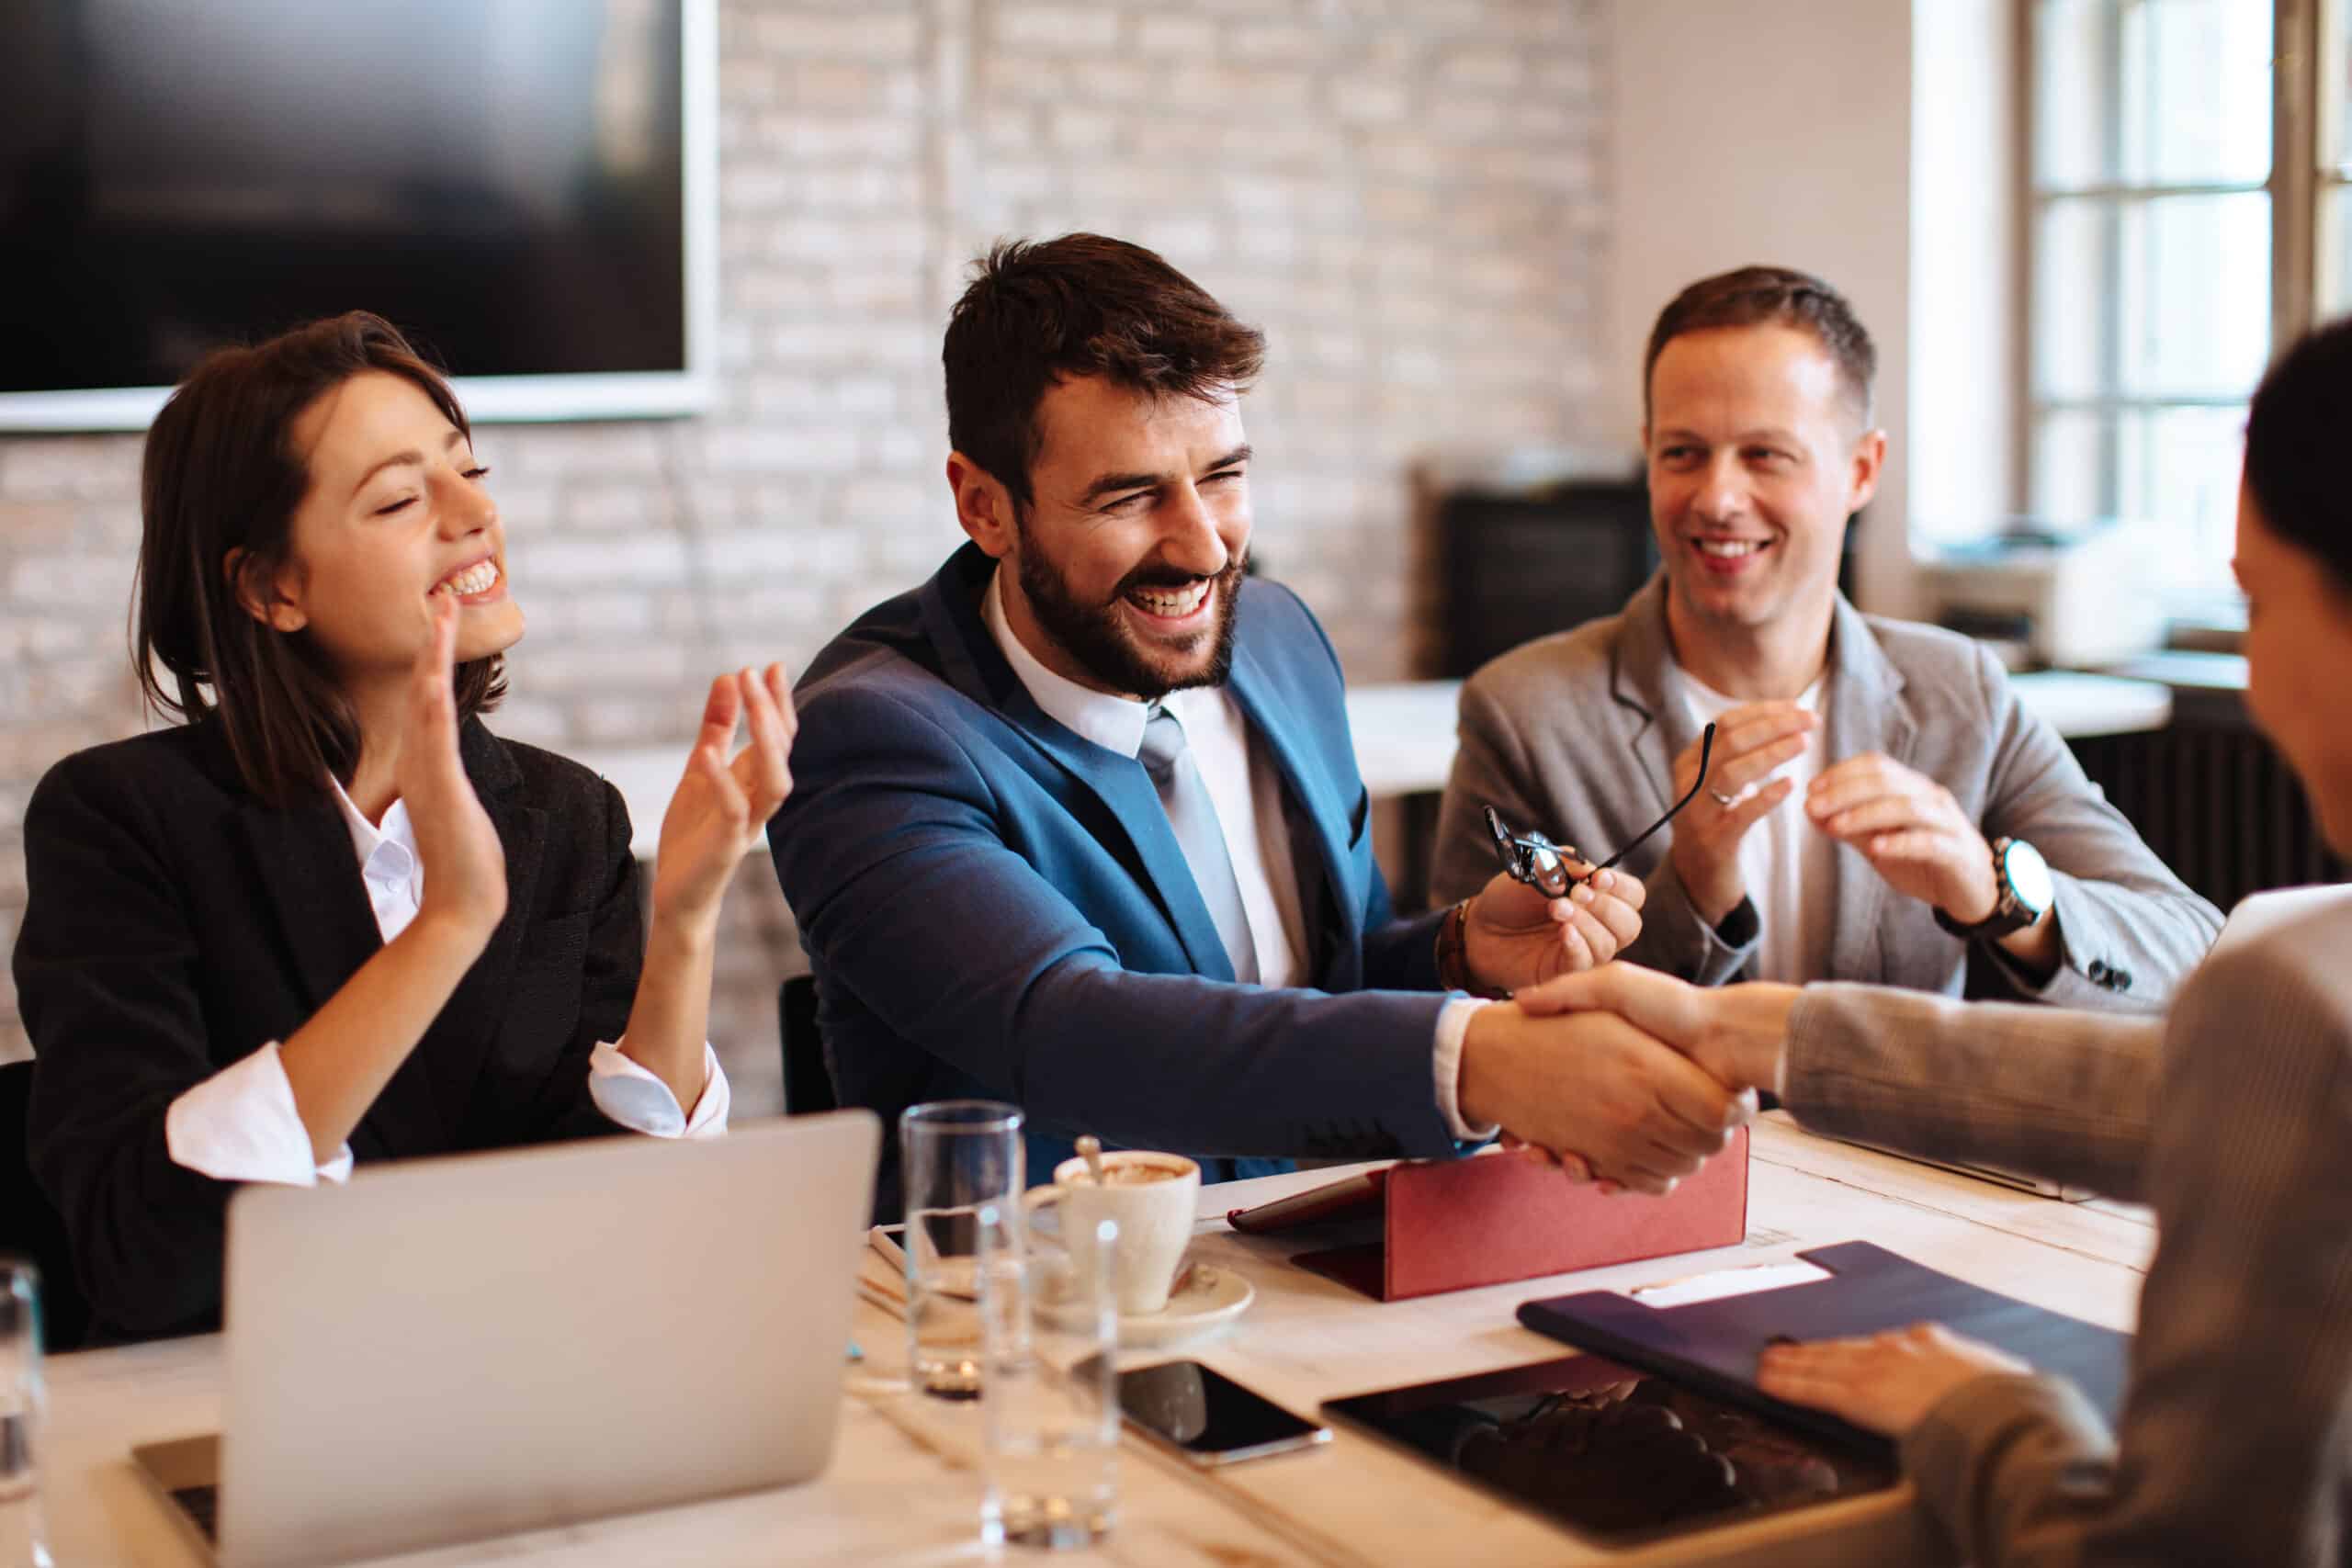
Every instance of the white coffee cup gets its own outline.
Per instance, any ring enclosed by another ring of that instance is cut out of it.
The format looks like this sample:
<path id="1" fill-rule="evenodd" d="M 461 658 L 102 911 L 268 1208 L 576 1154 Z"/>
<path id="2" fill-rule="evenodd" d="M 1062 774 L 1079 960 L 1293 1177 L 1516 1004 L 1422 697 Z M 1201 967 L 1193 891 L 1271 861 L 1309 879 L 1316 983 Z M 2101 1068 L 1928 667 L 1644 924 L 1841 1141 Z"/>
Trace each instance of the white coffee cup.
<path id="1" fill-rule="evenodd" d="M 1145 1151 L 1112 1151 L 1101 1155 L 1105 1181 L 1097 1184 L 1084 1158 L 1067 1159 L 1055 1168 L 1053 1186 L 1032 1189 L 1023 1198 L 1024 1211 L 1033 1216 L 1047 1206 L 1060 1204 L 1059 1234 L 1082 1266 L 1089 1259 L 1095 1227 L 1103 1218 L 1115 1222 L 1118 1234 L 1112 1271 L 1121 1315 L 1152 1314 L 1166 1308 L 1173 1276 L 1193 1235 L 1200 1174 L 1196 1162 L 1179 1155 Z"/>

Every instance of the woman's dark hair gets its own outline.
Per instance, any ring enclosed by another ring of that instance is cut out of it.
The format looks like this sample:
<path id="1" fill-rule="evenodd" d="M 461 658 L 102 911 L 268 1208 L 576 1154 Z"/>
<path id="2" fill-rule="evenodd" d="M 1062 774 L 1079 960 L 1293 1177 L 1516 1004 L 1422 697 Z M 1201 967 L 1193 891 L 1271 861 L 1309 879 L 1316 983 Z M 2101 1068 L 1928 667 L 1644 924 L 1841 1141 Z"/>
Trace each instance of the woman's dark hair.
<path id="1" fill-rule="evenodd" d="M 1809 332 L 1834 361 L 1859 420 L 1867 427 L 1871 417 L 1877 351 L 1870 336 L 1844 297 L 1828 283 L 1812 275 L 1782 266 L 1749 265 L 1697 281 L 1685 288 L 1662 310 L 1647 343 L 1644 369 L 1645 413 L 1647 417 L 1651 375 L 1666 345 L 1676 337 L 1709 330 L 1770 325 L 1792 327 Z"/>
<path id="2" fill-rule="evenodd" d="M 325 787 L 329 774 L 347 780 L 358 759 L 358 725 L 326 661 L 306 632 L 283 633 L 243 608 L 239 586 L 264 603 L 290 550 L 292 519 L 310 482 L 304 461 L 292 446 L 292 426 L 304 410 L 355 374 L 382 370 L 412 380 L 469 439 L 470 427 L 448 384 L 389 322 L 371 313 L 353 312 L 302 326 L 254 346 L 223 348 L 206 356 L 175 391 L 147 433 L 141 479 L 142 531 L 132 611 L 132 656 L 142 693 L 157 711 L 190 721 L 218 720 L 246 787 L 272 805 L 288 805 Z M 454 689 L 461 718 L 492 708 L 505 693 L 502 660 L 495 655 L 458 666 Z"/>
<path id="3" fill-rule="evenodd" d="M 1262 367 L 1263 334 L 1232 317 L 1217 301 L 1155 253 L 1126 242 L 1087 232 L 1040 242 L 1000 242 L 974 265 L 971 281 L 951 313 L 943 350 L 950 444 L 1005 486 L 1016 506 L 1025 510 L 1032 497 L 1029 472 L 1042 446 L 1036 410 L 1047 389 L 1063 378 L 1100 375 L 1128 389 L 1159 395 L 1215 396 L 1224 387 L 1244 389 Z"/>
<path id="4" fill-rule="evenodd" d="M 2352 511 L 2347 511 L 2341 482 L 2343 442 L 2352 431 L 2352 316 L 2318 328 L 2300 339 L 2272 366 L 2255 393 L 2247 422 L 2244 468 L 2245 483 L 2269 530 L 2324 562 L 2344 591 L 2352 593 Z"/>

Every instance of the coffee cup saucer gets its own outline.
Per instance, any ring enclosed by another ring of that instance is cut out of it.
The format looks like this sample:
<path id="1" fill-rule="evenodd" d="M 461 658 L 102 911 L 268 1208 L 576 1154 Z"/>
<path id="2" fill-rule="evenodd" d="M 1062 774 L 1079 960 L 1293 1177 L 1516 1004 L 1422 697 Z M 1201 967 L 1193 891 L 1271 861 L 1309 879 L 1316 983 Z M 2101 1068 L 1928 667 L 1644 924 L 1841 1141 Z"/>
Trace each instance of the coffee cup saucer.
<path id="1" fill-rule="evenodd" d="M 1246 1312 L 1255 1298 L 1254 1287 L 1239 1272 L 1226 1267 L 1196 1263 L 1159 1313 L 1119 1315 L 1117 1338 L 1121 1348 L 1148 1348 L 1173 1343 L 1223 1328 Z"/>

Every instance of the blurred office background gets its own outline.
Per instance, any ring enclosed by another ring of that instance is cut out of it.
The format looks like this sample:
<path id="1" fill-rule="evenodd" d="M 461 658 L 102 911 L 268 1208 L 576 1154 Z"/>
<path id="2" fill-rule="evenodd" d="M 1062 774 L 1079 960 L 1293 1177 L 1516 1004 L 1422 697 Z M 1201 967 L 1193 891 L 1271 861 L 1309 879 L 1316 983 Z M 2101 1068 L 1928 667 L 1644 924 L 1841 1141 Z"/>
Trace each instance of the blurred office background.
<path id="1" fill-rule="evenodd" d="M 797 666 L 859 610 L 922 581 L 960 539 L 944 491 L 938 337 L 967 259 L 993 238 L 1094 228 L 1155 246 L 1271 337 L 1268 373 L 1250 405 L 1260 558 L 1323 617 L 1355 682 L 1464 673 L 1467 561 L 1510 539 L 1527 593 L 1492 625 L 1539 631 L 1611 608 L 1642 533 L 1636 457 L 1642 345 L 1656 310 L 1685 281 L 1750 260 L 1815 269 L 1845 289 L 1879 341 L 1889 468 L 1856 534 L 1849 582 L 1866 609 L 1930 617 L 1957 606 L 2031 661 L 2087 647 L 2105 664 L 2184 638 L 2222 661 L 2132 666 L 2190 692 L 2180 715 L 2234 728 L 2228 547 L 2243 404 L 2273 344 L 2346 299 L 2345 0 L 722 0 L 717 8 L 718 372 L 713 407 L 685 418 L 484 427 L 478 437 L 508 530 L 514 588 L 531 619 L 499 730 L 576 754 L 684 742 L 715 670 L 779 657 Z M 0 949 L 12 945 L 22 897 L 21 812 L 40 773 L 64 752 L 141 728 L 124 647 L 138 516 L 136 434 L 0 435 Z M 2102 570 L 2161 610 L 2145 637 L 1970 599 L 1944 552 L 1993 539 L 2022 519 L 2062 536 L 2110 518 Z M 775 985 L 801 958 L 764 860 L 747 863 L 731 897 L 713 1029 L 747 1112 L 777 1105 Z M 2189 835 L 2278 785 L 2242 739 L 2160 753 L 2145 736 L 2093 760 L 2142 812 L 2202 789 Z M 0 1059 L 26 1048 L 9 989 L 0 981 Z M 641 24 L 649 0 L 606 0 L 608 27 Z"/>

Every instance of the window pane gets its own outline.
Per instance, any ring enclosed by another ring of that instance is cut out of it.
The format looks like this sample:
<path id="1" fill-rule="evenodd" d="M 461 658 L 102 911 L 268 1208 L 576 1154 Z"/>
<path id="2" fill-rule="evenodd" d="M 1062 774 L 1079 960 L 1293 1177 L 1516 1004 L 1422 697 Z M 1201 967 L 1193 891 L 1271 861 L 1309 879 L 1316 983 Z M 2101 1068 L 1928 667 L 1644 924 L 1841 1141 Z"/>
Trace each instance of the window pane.
<path id="1" fill-rule="evenodd" d="M 2113 392 L 2115 206 L 2102 199 L 2053 199 L 2042 208 L 2037 229 L 2032 298 L 2032 384 L 2038 398 L 2082 399 Z"/>
<path id="2" fill-rule="evenodd" d="M 2323 0 L 2324 37 L 2328 52 L 2324 56 L 2320 92 L 2324 99 L 2322 125 L 2327 136 L 2319 152 L 2324 164 L 2332 159 L 2335 164 L 2352 173 L 2352 6 L 2344 0 Z"/>
<path id="3" fill-rule="evenodd" d="M 2112 517 L 2142 535 L 2151 584 L 2171 599 L 2191 599 L 2226 590 L 2243 446 L 2244 408 L 2142 409 L 2111 413 L 2061 410 L 2042 415 L 2036 429 L 2031 507 L 2035 520 L 2062 527 Z"/>
<path id="4" fill-rule="evenodd" d="M 2272 156 L 2273 7 L 2267 0 L 2041 0 L 2036 8 L 2035 183 L 2041 189 L 2066 189 L 2096 185 L 2259 183 L 2268 176 Z"/>
<path id="5" fill-rule="evenodd" d="M 2270 322 L 2271 241 L 2268 197 L 2260 192 L 2222 196 L 2142 198 L 2061 197 L 2043 203 L 2037 227 L 2033 292 L 2032 386 L 2041 399 L 2241 397 L 2249 391 L 2266 362 Z"/>
<path id="6" fill-rule="evenodd" d="M 2328 186 L 2322 188 L 2317 233 L 2317 318 L 2325 321 L 2352 310 L 2352 189 L 2343 186 Z"/>
<path id="7" fill-rule="evenodd" d="M 2177 595 L 2210 594 L 2228 585 L 2245 410 L 2236 409 L 2174 409 L 2128 414 L 2118 423 L 2116 514 L 2148 531 L 2148 547 L 2154 558 L 2153 573 L 2162 587 Z"/>
<path id="8" fill-rule="evenodd" d="M 2109 434 L 2112 422 L 2104 416 L 2078 411 L 2059 411 L 2041 415 L 2035 430 L 2030 510 L 2035 519 L 2063 525 L 2104 517 L 2112 513 L 2107 499 Z"/>
<path id="9" fill-rule="evenodd" d="M 2270 327 L 2271 243 L 2269 197 L 2263 193 L 2172 197 L 2129 204 L 2120 212 L 2117 317 L 2120 322 L 2120 391 L 2140 397 L 2242 397 L 2249 393 L 2267 362 Z"/>
<path id="10" fill-rule="evenodd" d="M 2072 188 L 2111 182 L 2116 172 L 2110 148 L 2115 128 L 2111 95 L 2118 10 L 2116 0 L 2041 0 L 2035 19 L 2036 79 L 2034 168 L 2035 184 L 2045 188 Z"/>
<path id="11" fill-rule="evenodd" d="M 2124 8 L 2121 30 L 2120 174 L 2129 183 L 2258 182 L 2267 178 L 2271 165 L 2273 6 L 2266 0 L 2142 0 Z"/>

